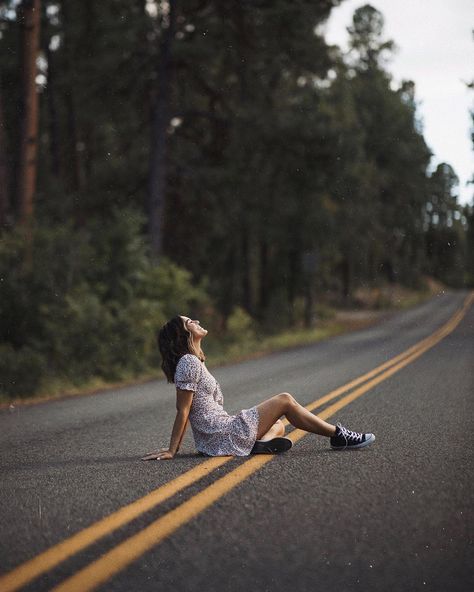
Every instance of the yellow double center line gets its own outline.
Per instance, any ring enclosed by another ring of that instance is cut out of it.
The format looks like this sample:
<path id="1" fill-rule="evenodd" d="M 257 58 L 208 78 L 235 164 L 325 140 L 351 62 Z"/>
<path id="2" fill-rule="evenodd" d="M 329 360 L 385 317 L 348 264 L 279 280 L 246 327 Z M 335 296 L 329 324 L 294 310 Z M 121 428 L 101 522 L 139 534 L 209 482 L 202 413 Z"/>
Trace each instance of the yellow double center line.
<path id="1" fill-rule="evenodd" d="M 53 592 L 85 592 L 96 588 L 137 559 L 143 554 L 207 508 L 272 459 L 272 456 L 254 456 L 185 502 L 153 522 L 147 527 L 118 545 L 56 587 Z M 0 578 L 0 591 L 10 592 L 18 589 L 65 560 L 148 511 L 185 488 L 195 483 L 219 467 L 233 459 L 233 457 L 216 457 L 204 462 L 142 498 L 108 516 L 19 566 Z M 311 411 L 355 388 L 352 392 L 331 405 L 318 414 L 324 420 L 403 368 L 435 345 L 455 329 L 474 300 L 474 293 L 470 293 L 462 306 L 449 321 L 433 334 L 402 353 L 367 373 L 329 393 L 308 405 L 307 409 Z M 307 432 L 297 429 L 287 436 L 294 442 L 300 440 Z"/>

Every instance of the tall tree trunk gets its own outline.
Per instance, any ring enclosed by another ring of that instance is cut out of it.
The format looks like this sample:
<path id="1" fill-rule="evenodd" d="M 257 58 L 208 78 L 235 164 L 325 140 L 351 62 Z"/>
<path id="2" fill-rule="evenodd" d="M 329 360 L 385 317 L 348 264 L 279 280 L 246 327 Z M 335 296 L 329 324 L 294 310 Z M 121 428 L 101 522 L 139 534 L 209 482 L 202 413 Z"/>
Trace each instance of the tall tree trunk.
<path id="1" fill-rule="evenodd" d="M 4 121 L 2 101 L 2 93 L 1 80 L 0 82 L 0 231 L 8 224 L 9 206 L 9 181 L 6 144 L 6 136 L 4 130 Z"/>
<path id="2" fill-rule="evenodd" d="M 59 152 L 59 124 L 56 102 L 55 67 L 54 54 L 49 47 L 49 40 L 47 40 L 45 50 L 47 58 L 48 67 L 47 72 L 47 104 L 49 116 L 50 157 L 51 159 L 51 171 L 54 177 L 60 177 L 61 168 Z"/>
<path id="3" fill-rule="evenodd" d="M 18 21 L 21 33 L 21 66 L 22 78 L 20 128 L 20 143 L 17 186 L 17 200 L 20 225 L 25 228 L 27 240 L 31 242 L 31 225 L 33 216 L 34 196 L 36 187 L 37 167 L 38 115 L 38 95 L 36 91 L 36 77 L 37 73 L 36 62 L 39 47 L 40 27 L 40 0 L 24 0 L 18 10 Z"/>
<path id="4" fill-rule="evenodd" d="M 314 308 L 315 296 L 314 292 L 316 271 L 318 262 L 318 254 L 316 248 L 302 253 L 302 268 L 304 280 L 304 324 L 306 328 L 312 328 L 315 323 L 315 313 Z"/>
<path id="5" fill-rule="evenodd" d="M 93 147 L 98 145 L 95 141 L 95 135 L 96 123 L 94 119 L 86 118 L 81 123 L 79 138 L 79 143 L 76 147 L 79 162 L 80 182 L 80 188 L 86 190 L 90 187 L 95 165 L 96 151 Z M 81 37 L 82 41 L 81 54 L 84 60 L 89 60 L 91 55 L 100 55 L 99 47 L 102 41 L 100 32 L 97 27 L 98 16 L 97 11 L 97 3 L 93 0 L 85 0 L 84 5 L 85 16 L 84 14 L 83 31 Z"/>
<path id="6" fill-rule="evenodd" d="M 79 143 L 78 134 L 76 100 L 75 97 L 74 90 L 71 86 L 66 96 L 67 120 L 67 128 L 70 147 L 69 150 L 71 158 L 70 167 L 70 180 L 72 191 L 79 191 L 83 184 L 83 176 L 81 170 L 81 162 L 78 150 Z"/>
<path id="7" fill-rule="evenodd" d="M 341 269 L 342 287 L 344 302 L 347 304 L 349 301 L 351 295 L 352 281 L 352 267 L 349 255 L 346 254 L 343 259 L 341 263 Z"/>
<path id="8" fill-rule="evenodd" d="M 270 292 L 269 277 L 269 259 L 268 244 L 265 237 L 261 235 L 259 243 L 260 269 L 259 300 L 258 314 L 261 321 L 263 320 L 269 303 Z"/>
<path id="9" fill-rule="evenodd" d="M 241 233 L 241 276 L 242 304 L 245 310 L 250 314 L 252 314 L 251 281 L 250 243 L 249 234 L 247 223 L 242 226 Z"/>
<path id="10" fill-rule="evenodd" d="M 169 124 L 169 106 L 172 74 L 171 55 L 173 40 L 175 35 L 177 0 L 169 0 L 168 24 L 164 31 L 156 70 L 157 92 L 152 108 L 151 120 L 151 145 L 149 167 L 148 207 L 149 225 L 149 231 L 151 243 L 151 254 L 153 259 L 158 262 L 163 250 L 163 219 L 166 184 L 167 129 Z"/>
<path id="11" fill-rule="evenodd" d="M 298 275 L 300 275 L 300 266 L 298 263 L 299 250 L 296 248 L 290 248 L 287 254 L 288 258 L 288 268 L 287 291 L 288 315 L 288 321 L 290 326 L 293 326 L 295 321 L 294 311 L 294 307 L 296 295 L 296 291 L 298 279 Z M 294 246 L 296 247 L 296 240 Z"/>
<path id="12" fill-rule="evenodd" d="M 70 188 L 74 191 L 80 191 L 84 185 L 84 177 L 83 168 L 81 160 L 82 148 L 79 150 L 80 142 L 77 121 L 77 104 L 74 85 L 75 79 L 73 75 L 65 92 L 65 98 L 67 118 L 66 122 L 68 143 L 67 150 L 67 164 L 64 169 L 67 173 L 67 178 Z M 73 73 L 75 67 L 73 49 L 71 46 L 71 40 L 72 36 L 71 31 L 75 24 L 70 16 L 68 3 L 64 0 L 61 3 L 61 9 L 63 17 L 63 26 L 64 36 L 63 40 L 66 63 L 69 70 Z M 82 218 L 80 214 L 76 214 L 76 217 Z"/>
<path id="13" fill-rule="evenodd" d="M 311 282 L 309 278 L 306 278 L 305 284 L 304 299 L 304 324 L 305 328 L 312 328 L 314 325 L 314 302 L 313 287 Z"/>

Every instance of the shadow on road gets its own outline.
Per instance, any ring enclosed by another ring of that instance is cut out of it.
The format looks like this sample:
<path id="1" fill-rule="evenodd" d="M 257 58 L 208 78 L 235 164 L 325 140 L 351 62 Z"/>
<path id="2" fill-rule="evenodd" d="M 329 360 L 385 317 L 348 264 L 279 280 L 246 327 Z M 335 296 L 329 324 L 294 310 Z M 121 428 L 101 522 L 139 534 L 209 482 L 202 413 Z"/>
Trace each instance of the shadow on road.
<path id="1" fill-rule="evenodd" d="M 118 464 L 139 463 L 143 465 L 148 464 L 141 460 L 142 453 L 132 456 L 118 456 L 77 458 L 43 462 L 34 462 L 20 463 L 8 465 L 0 465 L 0 471 L 4 473 L 20 470 L 45 469 L 50 468 L 73 467 L 101 465 Z M 178 459 L 174 459 L 173 463 L 179 463 L 180 459 L 185 460 L 194 459 L 201 462 L 204 458 L 195 454 L 190 453 L 181 455 Z"/>
<path id="2" fill-rule="evenodd" d="M 156 461 L 141 461 L 141 455 L 132 456 L 120 456 L 76 458 L 43 462 L 34 462 L 20 463 L 9 465 L 0 465 L 0 471 L 3 473 L 15 472 L 13 471 L 48 469 L 67 467 L 83 467 L 87 466 L 138 463 L 142 465 L 152 464 Z M 305 458 L 323 456 L 328 454 L 333 455 L 361 453 L 366 453 L 366 450 L 335 451 L 331 449 L 306 451 L 302 450 L 293 450 L 283 455 L 274 455 L 281 461 L 288 461 Z M 196 460 L 197 464 L 213 457 L 202 455 L 198 453 L 184 453 L 175 458 L 171 461 L 173 465 L 186 463 L 190 460 Z M 244 463 L 251 457 L 234 457 L 234 461 L 241 461 L 240 465 Z M 163 463 L 167 463 L 170 461 L 159 461 Z"/>

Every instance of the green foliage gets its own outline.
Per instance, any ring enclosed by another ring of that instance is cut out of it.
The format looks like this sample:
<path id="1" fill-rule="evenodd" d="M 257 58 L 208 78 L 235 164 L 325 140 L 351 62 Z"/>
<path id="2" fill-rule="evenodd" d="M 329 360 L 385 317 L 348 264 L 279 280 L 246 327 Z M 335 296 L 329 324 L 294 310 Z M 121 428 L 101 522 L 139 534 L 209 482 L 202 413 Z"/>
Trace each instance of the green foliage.
<path id="1" fill-rule="evenodd" d="M 18 350 L 14 349 L 10 344 L 0 344 L 0 395 L 5 395 L 15 397 L 28 396 L 37 391 L 41 384 L 41 382 L 47 371 L 46 361 L 43 356 L 29 347 L 25 347 Z"/>
<path id="2" fill-rule="evenodd" d="M 252 347 L 256 340 L 255 322 L 249 314 L 240 307 L 235 307 L 227 319 L 225 337 L 221 344 L 230 355 L 237 354 L 241 352 L 245 352 Z"/>
<path id="3" fill-rule="evenodd" d="M 61 379 L 75 386 L 96 377 L 114 381 L 125 375 L 138 374 L 157 365 L 156 330 L 171 316 L 205 306 L 209 301 L 204 288 L 192 282 L 191 274 L 164 259 L 158 268 L 150 263 L 140 229 L 142 218 L 132 211 L 113 212 L 108 220 L 95 219 L 81 229 L 65 226 L 36 229 L 32 249 L 32 261 L 28 264 L 28 250 L 19 233 L 5 234 L 0 244 L 0 340 L 2 344 L 1 391 L 12 396 L 31 394 L 53 379 Z"/>
<path id="4" fill-rule="evenodd" d="M 204 278 L 201 282 L 194 282 L 190 272 L 177 266 L 168 260 L 164 259 L 159 266 L 148 266 L 141 274 L 137 291 L 138 296 L 142 299 L 162 303 L 164 318 L 168 319 L 178 314 L 184 314 L 188 311 L 199 309 L 210 303 L 206 290 L 206 282 Z"/>
<path id="5" fill-rule="evenodd" d="M 466 235 L 466 258 L 467 262 L 466 267 L 466 285 L 470 287 L 474 287 L 474 206 L 465 206 L 464 214 L 468 228 Z"/>
<path id="6" fill-rule="evenodd" d="M 469 224 L 469 216 L 465 216 L 462 208 L 458 205 L 455 190 L 459 181 L 452 168 L 447 163 L 440 163 L 429 179 L 430 198 L 426 205 L 425 221 L 426 227 L 425 237 L 426 245 L 426 262 L 427 272 L 434 277 L 451 286 L 461 288 L 469 281 L 466 272 L 469 267 L 470 256 L 467 250 L 471 231 L 466 232 L 465 226 Z"/>
<path id="7" fill-rule="evenodd" d="M 255 321 L 251 318 L 249 314 L 240 307 L 235 307 L 227 320 L 227 328 L 226 335 L 230 342 L 235 343 L 250 341 L 255 340 Z"/>
<path id="8" fill-rule="evenodd" d="M 15 223 L 15 192 L 22 68 L 14 3 L 0 1 L 0 125 L 5 131 L 5 147 L 0 146 L 0 162 L 6 162 L 9 182 L 0 188 L 0 211 L 6 206 L 9 221 L 0 238 L 0 342 L 3 352 L 0 379 L 4 393 L 31 393 L 55 379 L 77 384 L 96 376 L 110 381 L 157 366 L 156 328 L 175 314 L 200 315 L 212 331 L 215 347 L 241 345 L 263 331 L 273 333 L 331 314 L 325 307 L 325 295 L 347 305 L 353 303 L 357 288 L 395 282 L 414 287 L 426 273 L 456 287 L 474 283 L 474 215 L 457 204 L 455 172 L 445 163 L 429 174 L 430 155 L 417 114 L 415 86 L 410 80 L 395 86 L 386 65 L 395 44 L 384 37 L 383 15 L 369 4 L 356 9 L 351 27 L 349 56 L 327 46 L 320 27 L 339 0 L 253 2 L 177 2 L 176 32 L 170 47 L 170 60 L 165 72 L 159 69 L 169 18 L 160 4 L 117 1 L 110 3 L 42 3 L 41 47 L 47 65 L 45 86 L 39 94 L 38 173 L 33 241 L 29 246 Z M 166 181 L 163 217 L 164 255 L 157 266 L 150 261 L 148 228 L 151 144 L 165 138 L 162 161 Z M 156 138 L 151 113 L 158 97 L 166 134 Z M 159 95 L 167 84 L 170 98 Z"/>

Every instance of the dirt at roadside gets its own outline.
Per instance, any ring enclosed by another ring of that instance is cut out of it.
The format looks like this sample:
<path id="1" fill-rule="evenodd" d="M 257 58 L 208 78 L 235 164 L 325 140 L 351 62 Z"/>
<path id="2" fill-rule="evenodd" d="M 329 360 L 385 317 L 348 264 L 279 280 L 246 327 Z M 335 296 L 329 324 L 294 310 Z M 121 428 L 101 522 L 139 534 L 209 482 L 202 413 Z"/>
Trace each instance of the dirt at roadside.
<path id="1" fill-rule="evenodd" d="M 425 289 L 416 291 L 396 284 L 367 288 L 358 288 L 354 293 L 353 302 L 354 308 L 336 310 L 335 320 L 356 329 L 366 327 L 385 319 L 402 309 L 418 305 L 436 295 L 444 293 L 447 289 L 444 285 L 429 277 L 424 277 L 423 282 Z"/>

